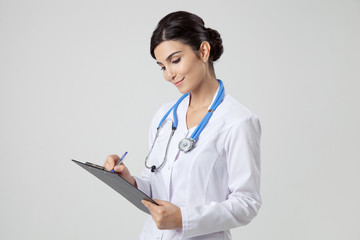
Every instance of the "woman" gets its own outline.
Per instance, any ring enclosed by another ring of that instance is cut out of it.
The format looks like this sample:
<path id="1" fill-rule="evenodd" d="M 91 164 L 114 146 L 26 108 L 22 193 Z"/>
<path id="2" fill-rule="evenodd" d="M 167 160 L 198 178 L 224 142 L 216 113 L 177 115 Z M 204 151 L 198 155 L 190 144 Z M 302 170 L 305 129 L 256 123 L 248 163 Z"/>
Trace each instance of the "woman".
<path id="1" fill-rule="evenodd" d="M 146 167 L 141 178 L 132 176 L 126 166 L 122 163 L 114 169 L 121 176 L 154 199 L 159 206 L 144 200 L 143 203 L 151 213 L 144 226 L 139 239 L 231 239 L 230 229 L 247 224 L 255 217 L 261 205 L 261 198 L 259 193 L 260 177 L 260 123 L 256 116 L 249 111 L 230 96 L 224 93 L 224 87 L 221 81 L 216 79 L 213 64 L 221 55 L 223 51 L 222 41 L 219 32 L 205 27 L 202 18 L 190 13 L 181 11 L 168 14 L 160 21 L 151 38 L 151 54 L 161 69 L 166 80 L 175 85 L 182 94 L 190 93 L 175 103 L 164 104 L 154 116 L 150 130 L 150 153 L 146 159 Z M 118 155 L 110 155 L 103 166 L 111 170 L 119 159 Z"/>

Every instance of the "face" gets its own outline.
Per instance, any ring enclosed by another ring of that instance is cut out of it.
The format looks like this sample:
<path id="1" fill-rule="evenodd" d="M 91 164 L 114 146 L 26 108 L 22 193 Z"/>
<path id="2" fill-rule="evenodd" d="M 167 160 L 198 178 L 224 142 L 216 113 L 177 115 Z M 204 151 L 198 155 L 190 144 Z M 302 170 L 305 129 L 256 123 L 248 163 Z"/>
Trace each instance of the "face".
<path id="1" fill-rule="evenodd" d="M 200 57 L 196 54 L 190 46 L 178 41 L 167 40 L 161 43 L 154 49 L 154 53 L 158 64 L 163 72 L 164 78 L 168 81 L 176 86 L 181 93 L 185 93 L 194 91 L 201 83 L 206 76 L 207 72 L 207 68 L 201 58 L 201 54 L 199 50 Z"/>

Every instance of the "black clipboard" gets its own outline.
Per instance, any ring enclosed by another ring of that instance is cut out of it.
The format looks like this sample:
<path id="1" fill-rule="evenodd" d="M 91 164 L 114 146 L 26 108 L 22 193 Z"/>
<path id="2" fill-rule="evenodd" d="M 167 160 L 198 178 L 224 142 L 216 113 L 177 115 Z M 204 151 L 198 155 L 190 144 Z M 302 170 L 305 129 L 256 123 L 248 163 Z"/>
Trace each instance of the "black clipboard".
<path id="1" fill-rule="evenodd" d="M 117 192 L 138 208 L 144 212 L 150 214 L 149 210 L 141 203 L 141 200 L 146 200 L 158 205 L 155 201 L 140 190 L 131 184 L 123 178 L 116 173 L 109 172 L 104 167 L 94 164 L 88 162 L 84 163 L 72 159 L 72 161 L 80 166 L 98 178 Z"/>

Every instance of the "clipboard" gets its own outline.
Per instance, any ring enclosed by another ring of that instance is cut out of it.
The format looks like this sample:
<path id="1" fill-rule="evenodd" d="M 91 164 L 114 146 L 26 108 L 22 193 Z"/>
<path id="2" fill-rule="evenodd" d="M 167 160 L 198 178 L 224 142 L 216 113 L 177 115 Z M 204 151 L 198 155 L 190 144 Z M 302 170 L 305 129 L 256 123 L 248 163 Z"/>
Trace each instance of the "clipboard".
<path id="1" fill-rule="evenodd" d="M 120 194 L 130 202 L 145 213 L 150 214 L 149 210 L 141 203 L 141 200 L 146 200 L 158 205 L 155 201 L 140 190 L 131 184 L 123 178 L 116 173 L 111 173 L 113 172 L 108 171 L 103 167 L 89 162 L 83 163 L 76 160 L 72 159 L 72 161 L 95 176 L 113 189 Z"/>

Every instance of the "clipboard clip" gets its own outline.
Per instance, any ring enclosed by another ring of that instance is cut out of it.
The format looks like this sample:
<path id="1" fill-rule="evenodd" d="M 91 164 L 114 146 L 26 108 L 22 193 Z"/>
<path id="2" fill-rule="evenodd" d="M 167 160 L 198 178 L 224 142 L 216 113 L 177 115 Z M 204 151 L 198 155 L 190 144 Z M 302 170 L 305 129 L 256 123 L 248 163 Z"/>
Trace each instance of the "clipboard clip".
<path id="1" fill-rule="evenodd" d="M 85 162 L 85 165 L 91 166 L 101 170 L 106 170 L 105 167 L 94 164 L 89 162 Z"/>

